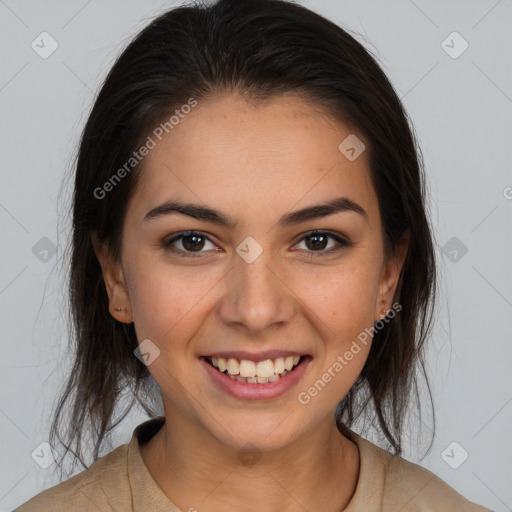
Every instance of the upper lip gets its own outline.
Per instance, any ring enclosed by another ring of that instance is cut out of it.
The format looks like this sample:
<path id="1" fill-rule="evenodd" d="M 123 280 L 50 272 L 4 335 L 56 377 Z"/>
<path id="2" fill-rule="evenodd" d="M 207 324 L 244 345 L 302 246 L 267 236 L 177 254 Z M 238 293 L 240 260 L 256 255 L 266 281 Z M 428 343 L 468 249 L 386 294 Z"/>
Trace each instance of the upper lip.
<path id="1" fill-rule="evenodd" d="M 225 359 L 229 359 L 232 358 L 240 360 L 244 359 L 257 362 L 269 359 L 276 359 L 280 357 L 294 356 L 296 355 L 303 356 L 308 355 L 299 351 L 274 349 L 276 350 L 267 350 L 262 352 L 254 353 L 247 351 L 240 350 L 232 351 L 224 351 L 214 352 L 202 356 L 206 358 L 217 357 L 221 357 Z"/>

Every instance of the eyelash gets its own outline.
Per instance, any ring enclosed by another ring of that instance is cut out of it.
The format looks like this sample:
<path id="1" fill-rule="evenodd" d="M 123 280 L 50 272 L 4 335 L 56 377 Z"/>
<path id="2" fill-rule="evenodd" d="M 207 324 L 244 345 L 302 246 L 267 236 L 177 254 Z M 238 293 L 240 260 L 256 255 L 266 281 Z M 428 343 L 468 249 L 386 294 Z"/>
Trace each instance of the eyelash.
<path id="1" fill-rule="evenodd" d="M 328 231 L 313 230 L 305 234 L 296 245 L 297 245 L 307 238 L 324 235 L 336 241 L 338 245 L 327 250 L 315 251 L 307 251 L 310 255 L 309 257 L 325 256 L 339 251 L 344 248 L 354 245 L 348 239 L 332 233 Z M 179 233 L 169 240 L 163 243 L 163 247 L 166 249 L 176 253 L 179 257 L 190 258 L 201 257 L 202 252 L 183 251 L 172 246 L 173 243 L 184 238 L 195 236 L 198 236 L 207 240 L 213 243 L 204 233 L 197 231 L 188 231 Z"/>

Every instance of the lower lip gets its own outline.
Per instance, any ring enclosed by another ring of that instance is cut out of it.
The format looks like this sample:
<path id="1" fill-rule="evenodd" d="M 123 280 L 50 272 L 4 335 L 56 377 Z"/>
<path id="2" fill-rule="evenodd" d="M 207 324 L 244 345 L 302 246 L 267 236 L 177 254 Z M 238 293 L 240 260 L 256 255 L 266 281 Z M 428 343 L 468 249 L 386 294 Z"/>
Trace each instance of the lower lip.
<path id="1" fill-rule="evenodd" d="M 247 400 L 268 400 L 279 397 L 296 385 L 303 375 L 311 361 L 311 357 L 304 357 L 300 364 L 292 371 L 286 375 L 271 383 L 249 383 L 241 382 L 231 378 L 214 368 L 204 357 L 198 358 L 215 384 L 224 391 L 237 398 Z"/>

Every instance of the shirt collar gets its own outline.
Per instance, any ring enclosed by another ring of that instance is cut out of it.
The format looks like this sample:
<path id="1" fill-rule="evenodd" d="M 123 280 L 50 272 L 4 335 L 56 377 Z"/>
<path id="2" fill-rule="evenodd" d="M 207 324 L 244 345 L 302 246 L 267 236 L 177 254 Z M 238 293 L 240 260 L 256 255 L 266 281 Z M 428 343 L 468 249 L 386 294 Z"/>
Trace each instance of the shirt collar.
<path id="1" fill-rule="evenodd" d="M 128 470 L 128 478 L 130 482 L 132 497 L 132 505 L 134 512 L 145 512 L 149 510 L 156 512 L 164 511 L 169 512 L 181 512 L 169 499 L 163 492 L 152 477 L 144 462 L 140 453 L 139 444 L 146 442 L 162 427 L 165 421 L 165 417 L 161 416 L 146 421 L 140 424 L 134 429 L 132 438 L 129 444 L 127 456 Z"/>
<path id="2" fill-rule="evenodd" d="M 145 443 L 158 432 L 165 422 L 165 416 L 159 416 L 146 421 L 135 428 L 127 451 L 128 474 L 132 495 L 132 505 L 135 512 L 155 511 L 176 512 L 181 512 L 163 492 L 154 480 L 145 465 L 140 453 L 139 444 Z M 382 510 L 383 498 L 383 492 L 385 484 L 385 472 L 383 468 L 383 462 L 379 456 L 378 449 L 370 442 L 349 429 L 344 429 L 344 435 L 350 438 L 357 446 L 359 450 L 360 468 L 357 486 L 354 494 L 344 512 L 358 512 L 362 510 L 369 512 L 378 512 Z"/>

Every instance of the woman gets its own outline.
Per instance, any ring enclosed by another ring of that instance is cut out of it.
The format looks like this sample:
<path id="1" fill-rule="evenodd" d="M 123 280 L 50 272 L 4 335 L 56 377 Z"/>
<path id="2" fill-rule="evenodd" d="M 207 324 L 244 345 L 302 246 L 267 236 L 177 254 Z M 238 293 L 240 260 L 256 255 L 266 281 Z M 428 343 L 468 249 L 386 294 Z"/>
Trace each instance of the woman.
<path id="1" fill-rule="evenodd" d="M 156 19 L 126 48 L 106 78 L 84 129 L 76 167 L 70 291 L 77 358 L 52 426 L 52 439 L 59 438 L 64 406 L 72 399 L 72 418 L 63 443 L 83 465 L 82 432 L 93 426 L 95 463 L 74 477 L 42 493 L 17 509 L 23 512 L 53 510 L 311 511 L 488 510 L 465 499 L 432 473 L 401 458 L 403 422 L 410 403 L 417 366 L 423 370 L 423 345 L 430 331 L 437 281 L 432 235 L 426 214 L 424 182 L 420 153 L 406 115 L 388 79 L 368 52 L 344 30 L 301 6 L 280 0 L 220 1 L 213 5 L 175 8 Z M 117 409 L 128 388 L 153 417 L 151 383 L 160 389 L 164 413 L 137 426 L 130 442 L 99 458 L 102 441 L 124 416 Z M 393 454 L 365 440 L 349 428 L 368 407 L 374 407 L 378 425 L 393 450 Z"/>

